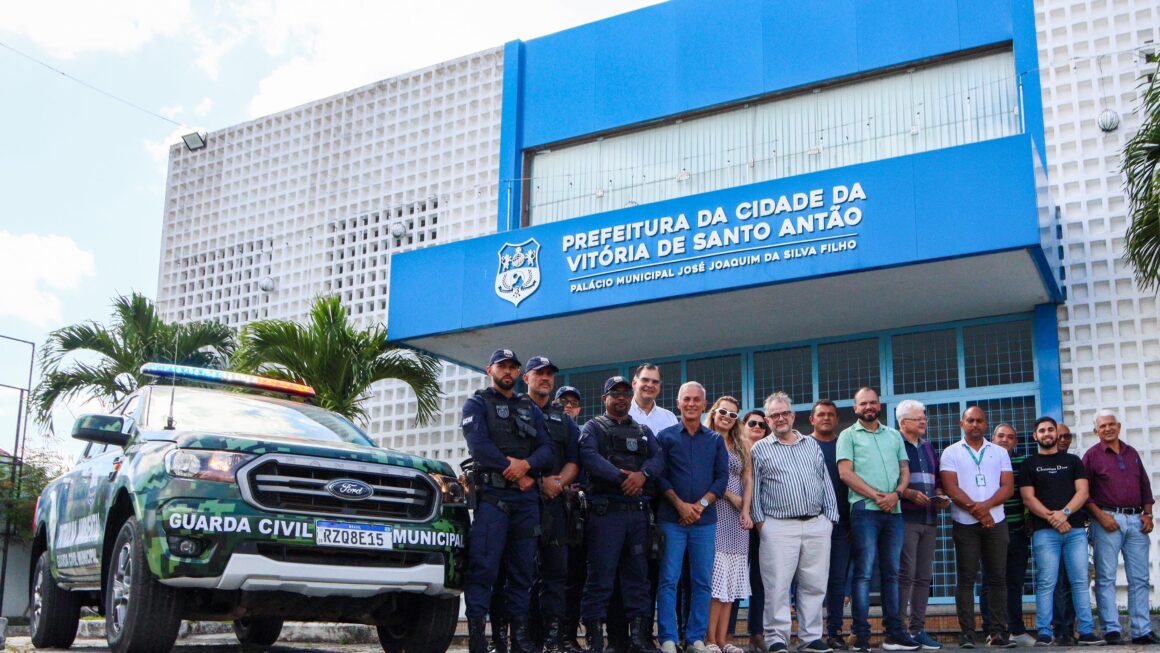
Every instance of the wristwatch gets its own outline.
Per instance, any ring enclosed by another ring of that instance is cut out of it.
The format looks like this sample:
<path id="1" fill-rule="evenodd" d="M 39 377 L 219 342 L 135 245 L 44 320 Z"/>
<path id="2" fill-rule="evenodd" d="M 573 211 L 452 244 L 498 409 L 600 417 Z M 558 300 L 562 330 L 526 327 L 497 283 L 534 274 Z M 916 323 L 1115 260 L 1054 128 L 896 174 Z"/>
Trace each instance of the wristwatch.
<path id="1" fill-rule="evenodd" d="M 1067 517 L 1071 516 L 1072 513 L 1070 509 L 1066 507 L 1065 506 L 1062 510 L 1063 515 Z"/>
<path id="2" fill-rule="evenodd" d="M 699 502 L 699 503 L 703 508 L 707 508 L 710 505 L 706 498 L 701 498 Z"/>

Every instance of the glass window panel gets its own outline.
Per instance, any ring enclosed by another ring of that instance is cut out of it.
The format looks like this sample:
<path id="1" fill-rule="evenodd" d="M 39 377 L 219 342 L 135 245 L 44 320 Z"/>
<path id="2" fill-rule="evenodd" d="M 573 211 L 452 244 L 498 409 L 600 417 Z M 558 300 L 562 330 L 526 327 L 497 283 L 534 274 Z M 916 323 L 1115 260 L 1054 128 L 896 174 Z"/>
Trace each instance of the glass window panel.
<path id="1" fill-rule="evenodd" d="M 577 388 L 581 394 L 581 411 L 577 423 L 582 424 L 588 420 L 605 413 L 604 405 L 601 397 L 604 383 L 608 378 L 619 373 L 619 369 L 613 368 L 608 369 L 569 374 L 567 384 Z"/>
<path id="2" fill-rule="evenodd" d="M 966 384 L 968 388 L 1018 383 L 1034 382 L 1034 362 L 1030 322 L 1026 321 L 1011 322 L 967 327 L 963 330 L 964 339 Z"/>
<path id="3" fill-rule="evenodd" d="M 958 387 L 958 359 L 955 330 L 944 330 L 897 335 L 892 338 L 892 350 L 894 393 L 906 394 L 954 389 Z"/>
<path id="4" fill-rule="evenodd" d="M 776 391 L 782 391 L 789 395 L 794 402 L 800 404 L 813 402 L 812 361 L 811 347 L 806 347 L 760 352 L 754 354 L 754 389 L 753 406 L 762 406 L 765 398 Z"/>
<path id="5" fill-rule="evenodd" d="M 717 398 L 723 395 L 729 395 L 735 398 L 740 398 L 742 389 L 741 366 L 741 355 L 736 355 L 725 356 L 692 360 L 688 361 L 686 368 L 686 376 L 688 381 L 697 381 L 705 387 L 707 406 L 712 404 Z"/>
<path id="6" fill-rule="evenodd" d="M 881 381 L 878 338 L 827 344 L 818 346 L 819 395 L 835 401 L 851 400 L 859 388 L 867 386 L 879 389 Z"/>
<path id="7" fill-rule="evenodd" d="M 967 405 L 977 405 L 985 411 L 988 423 L 988 441 L 996 426 L 1001 423 L 1008 423 L 1014 428 L 1018 437 L 1018 443 L 1015 454 L 1017 456 L 1032 454 L 1036 449 L 1032 436 L 1034 422 L 1037 417 L 1036 412 L 1036 401 L 1034 396 L 1020 396 L 967 402 Z"/>
<path id="8" fill-rule="evenodd" d="M 661 390 L 656 400 L 658 405 L 676 413 L 677 401 L 677 393 L 682 382 L 680 373 L 681 365 L 679 361 L 675 362 L 661 363 L 657 365 L 661 374 Z"/>

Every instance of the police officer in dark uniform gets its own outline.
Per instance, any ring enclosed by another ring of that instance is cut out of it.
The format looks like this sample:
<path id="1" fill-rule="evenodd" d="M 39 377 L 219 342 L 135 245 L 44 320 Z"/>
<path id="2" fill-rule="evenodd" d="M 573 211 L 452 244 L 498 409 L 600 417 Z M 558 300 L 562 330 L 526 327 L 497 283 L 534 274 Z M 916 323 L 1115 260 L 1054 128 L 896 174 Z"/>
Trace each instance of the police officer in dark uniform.
<path id="1" fill-rule="evenodd" d="M 554 463 L 551 469 L 544 470 L 540 485 L 542 534 L 540 540 L 540 575 L 537 585 L 540 613 L 543 619 L 543 633 L 544 653 L 560 653 L 564 651 L 563 624 L 567 619 L 566 596 L 568 561 L 568 517 L 565 505 L 565 491 L 575 480 L 579 471 L 577 449 L 580 432 L 574 421 L 565 413 L 562 405 L 552 400 L 552 392 L 558 368 L 546 357 L 536 356 L 529 359 L 525 367 L 524 379 L 530 397 L 543 412 L 554 455 Z"/>
<path id="2" fill-rule="evenodd" d="M 650 508 L 656 479 L 663 471 L 663 453 L 650 429 L 634 421 L 628 413 L 633 394 L 631 383 L 623 376 L 613 376 L 604 383 L 603 397 L 606 413 L 585 424 L 579 446 L 582 466 L 589 477 L 589 515 L 587 531 L 588 572 L 581 607 L 589 653 L 604 653 L 604 624 L 615 577 L 619 578 L 625 612 L 630 624 L 630 643 L 634 652 L 650 652 L 652 605 L 646 550 L 651 516 Z"/>
<path id="3" fill-rule="evenodd" d="M 502 560 L 506 569 L 506 606 L 511 625 L 511 653 L 538 653 L 528 630 L 530 590 L 534 578 L 537 541 L 540 531 L 540 514 L 535 475 L 553 465 L 552 448 L 541 411 L 526 394 L 512 392 L 520 371 L 520 362 L 512 350 L 500 349 L 494 352 L 486 371 L 492 382 L 491 387 L 478 391 L 465 403 L 461 423 L 470 454 L 475 463 L 474 486 L 478 500 L 468 542 L 468 563 L 464 589 L 470 653 L 485 653 L 488 647 L 485 633 L 488 608 Z"/>
<path id="4" fill-rule="evenodd" d="M 562 648 L 569 653 L 579 653 L 584 650 L 577 640 L 580 612 L 580 603 L 587 572 L 587 556 L 583 539 L 573 529 L 568 547 L 568 571 L 566 587 L 566 616 L 563 626 Z M 579 426 L 582 398 L 579 390 L 572 386 L 562 386 L 555 392 L 555 401 Z M 566 489 L 568 507 L 573 511 L 570 517 L 573 521 L 580 520 L 580 529 L 584 525 L 580 495 L 588 480 L 581 469 L 574 483 Z M 574 529 L 578 527 L 574 522 L 570 527 Z"/>

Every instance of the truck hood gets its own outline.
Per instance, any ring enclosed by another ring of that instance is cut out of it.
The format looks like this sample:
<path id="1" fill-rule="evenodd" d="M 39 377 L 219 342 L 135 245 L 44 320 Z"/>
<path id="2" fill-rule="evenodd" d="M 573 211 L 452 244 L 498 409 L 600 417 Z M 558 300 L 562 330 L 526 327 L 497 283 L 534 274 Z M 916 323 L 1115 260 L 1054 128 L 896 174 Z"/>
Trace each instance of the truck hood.
<path id="1" fill-rule="evenodd" d="M 247 434 L 184 431 L 176 433 L 173 439 L 179 448 L 188 449 L 219 450 L 259 455 L 269 453 L 286 453 L 323 458 L 402 466 L 429 473 L 437 473 L 451 476 L 455 475 L 447 463 L 419 457 L 396 451 L 350 443 L 271 435 L 258 436 Z"/>

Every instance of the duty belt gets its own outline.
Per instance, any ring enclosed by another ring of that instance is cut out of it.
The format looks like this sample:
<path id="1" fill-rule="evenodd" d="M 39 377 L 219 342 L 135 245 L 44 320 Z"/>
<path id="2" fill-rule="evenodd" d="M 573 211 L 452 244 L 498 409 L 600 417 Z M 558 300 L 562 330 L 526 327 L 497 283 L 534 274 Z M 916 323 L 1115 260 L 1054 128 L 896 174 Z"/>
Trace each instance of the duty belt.
<path id="1" fill-rule="evenodd" d="M 590 508 L 595 515 L 603 515 L 615 512 L 624 512 L 649 511 L 650 507 L 649 502 L 645 500 L 637 500 L 629 502 L 617 501 L 613 501 L 605 499 L 596 499 L 589 502 Z"/>
<path id="2" fill-rule="evenodd" d="M 480 472 L 478 475 L 479 482 L 482 486 L 499 489 L 518 489 L 518 484 L 507 480 L 500 472 Z"/>
<path id="3" fill-rule="evenodd" d="M 1145 511 L 1143 507 L 1122 508 L 1116 507 L 1108 507 L 1100 506 L 1100 509 L 1106 512 L 1128 515 L 1132 515 L 1143 514 Z"/>

